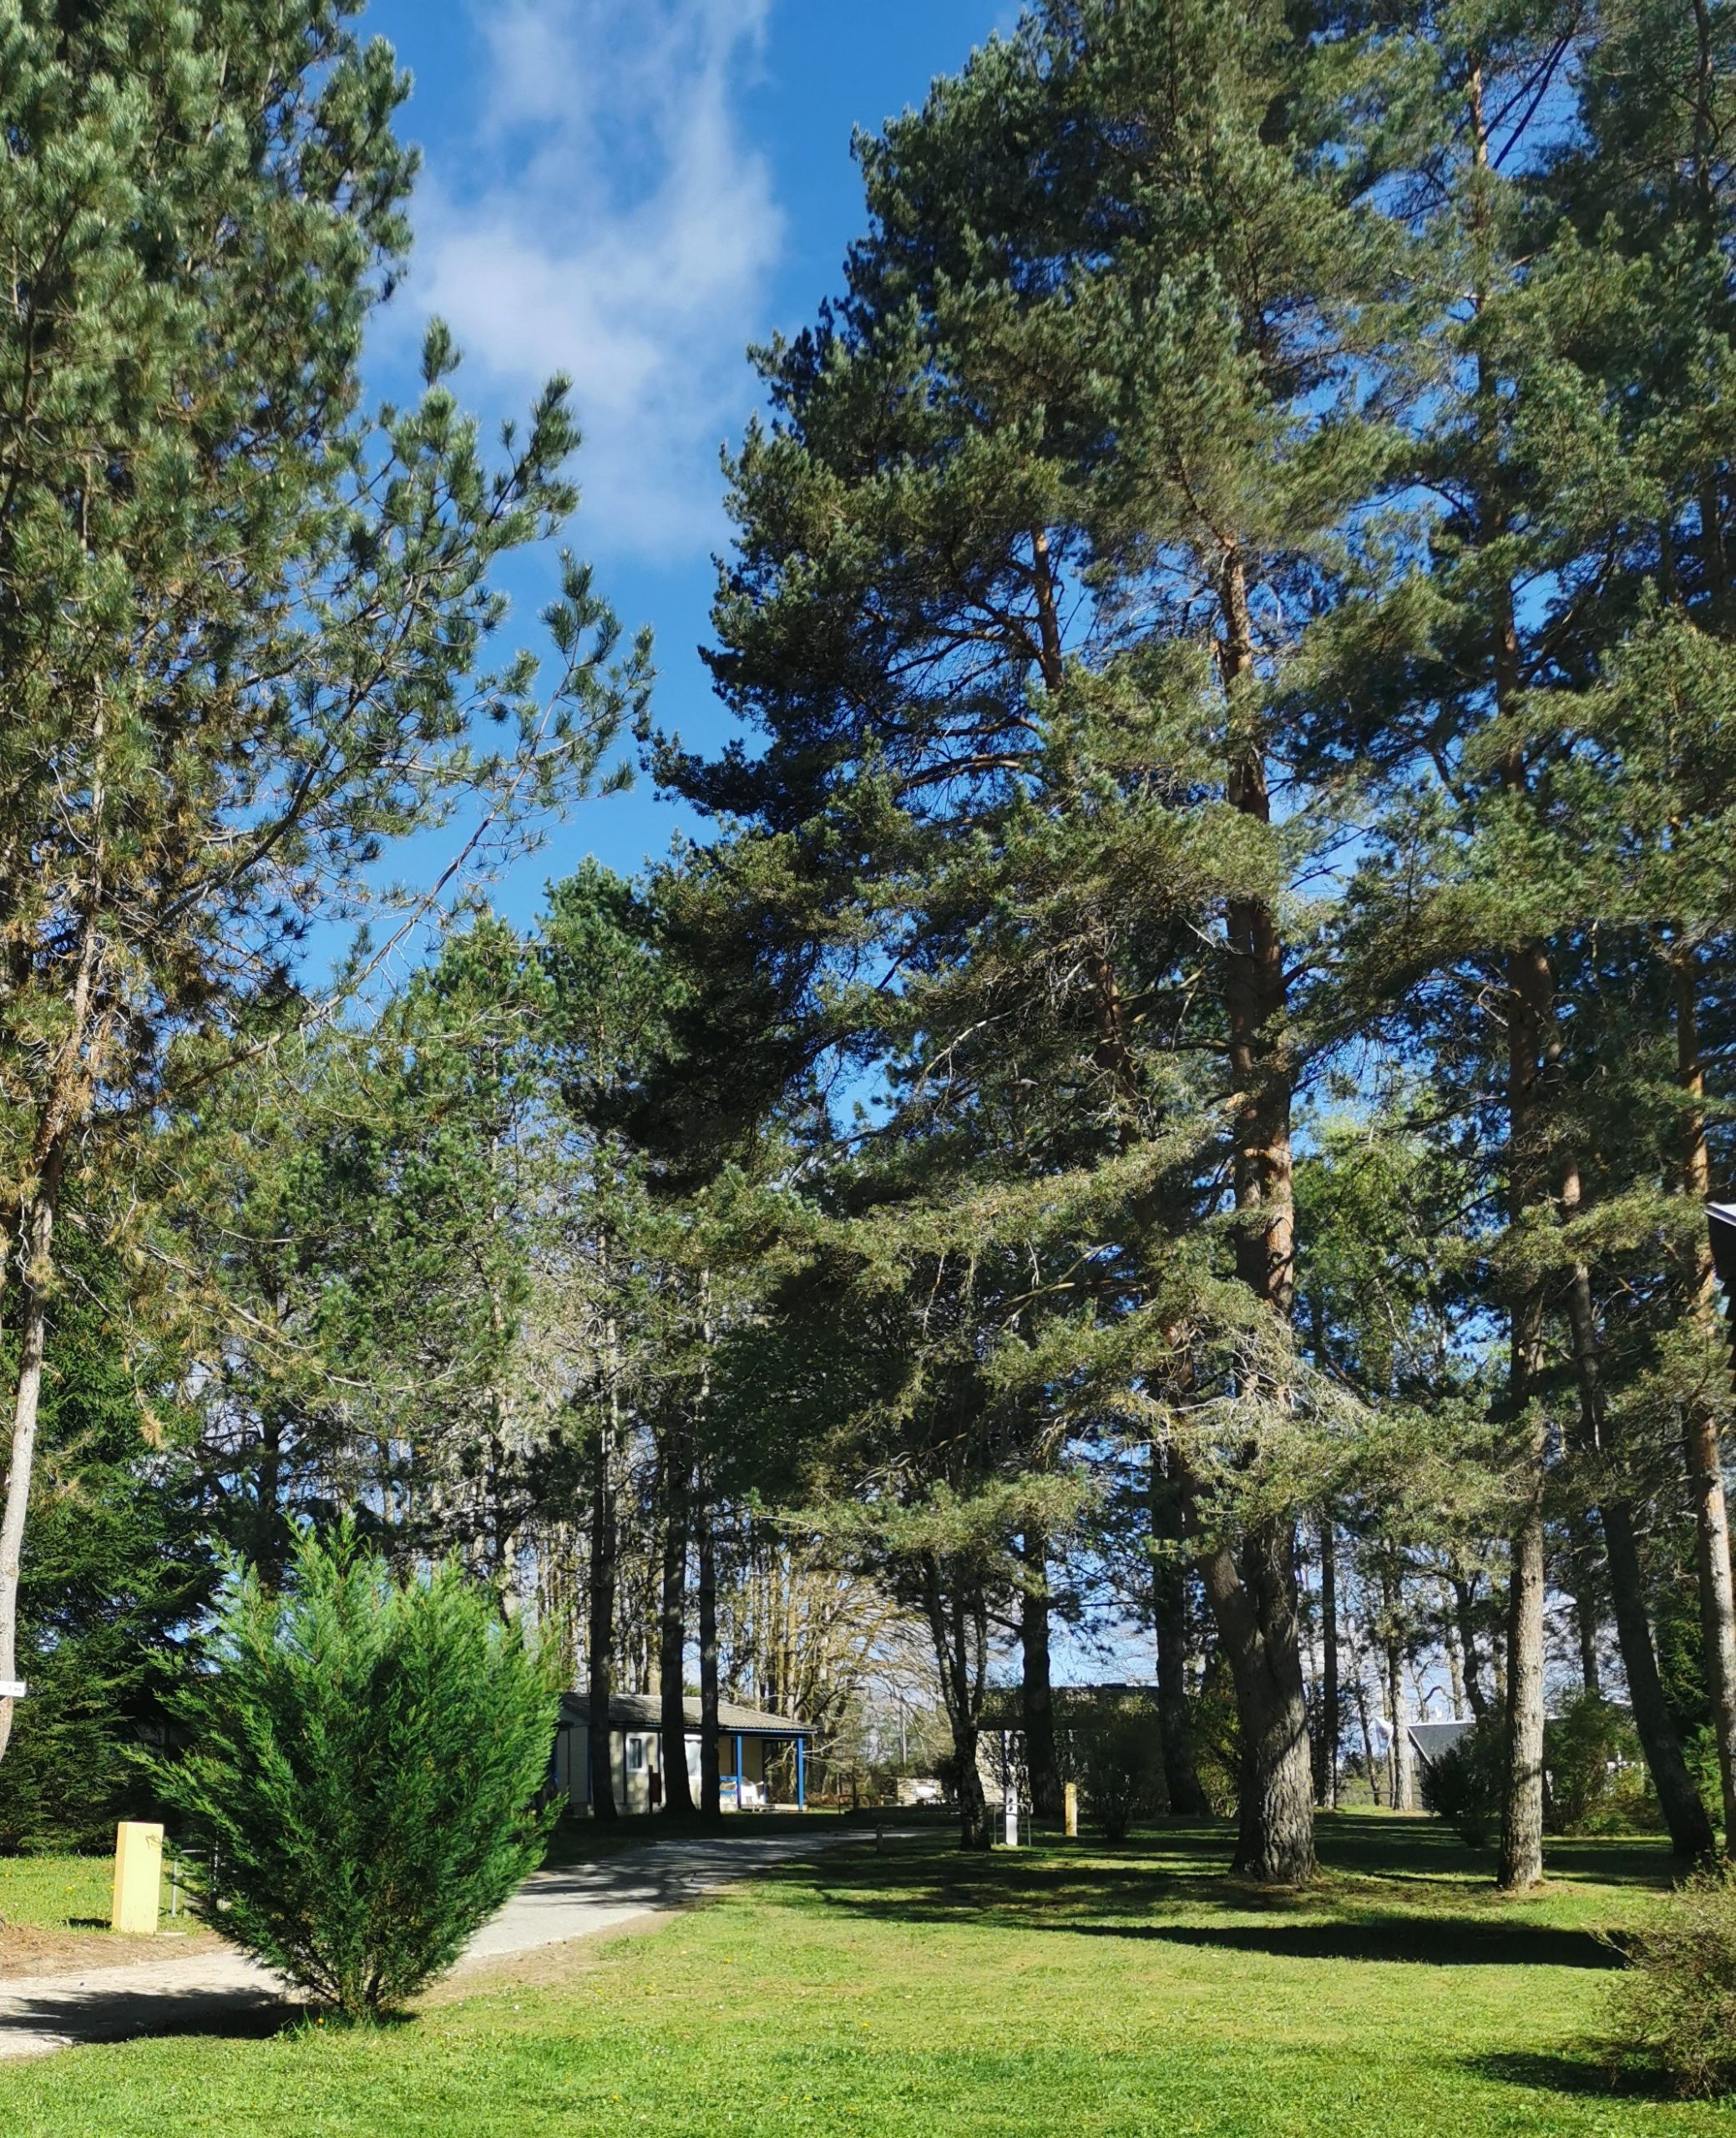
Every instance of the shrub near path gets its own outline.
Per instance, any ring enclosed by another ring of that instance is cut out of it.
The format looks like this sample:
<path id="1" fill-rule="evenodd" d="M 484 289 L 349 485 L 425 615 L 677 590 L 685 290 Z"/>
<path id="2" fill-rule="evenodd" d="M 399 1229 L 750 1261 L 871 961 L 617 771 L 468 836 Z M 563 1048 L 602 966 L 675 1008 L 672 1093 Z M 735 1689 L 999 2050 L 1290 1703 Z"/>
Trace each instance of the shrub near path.
<path id="1" fill-rule="evenodd" d="M 1327 1878 L 1305 1894 L 1273 1896 L 1223 1879 L 1224 1831 L 1188 1828 L 1110 1849 L 1093 1841 L 966 1859 L 937 1837 L 838 1849 L 808 1867 L 791 1866 L 650 1934 L 581 1947 L 425 2000 L 412 2024 L 342 2034 L 308 2028 L 265 2039 L 185 2039 L 78 2052 L 0 2074 L 0 2129 L 17 2138 L 85 2138 L 99 2100 L 103 2138 L 564 2138 L 645 2128 L 693 2138 L 735 2128 L 780 2137 L 854 2131 L 873 2138 L 1624 2138 L 1624 2134 L 1728 2134 L 1730 2109 L 1611 2090 L 1596 2050 L 1619 1958 L 1606 1939 L 1641 1922 L 1668 1874 L 1663 1848 L 1648 1843 L 1568 1843 L 1551 1851 L 1550 1885 L 1522 1903 L 1501 1903 L 1487 1889 L 1488 1867 L 1433 1821 L 1350 1818 L 1322 1822 Z"/>

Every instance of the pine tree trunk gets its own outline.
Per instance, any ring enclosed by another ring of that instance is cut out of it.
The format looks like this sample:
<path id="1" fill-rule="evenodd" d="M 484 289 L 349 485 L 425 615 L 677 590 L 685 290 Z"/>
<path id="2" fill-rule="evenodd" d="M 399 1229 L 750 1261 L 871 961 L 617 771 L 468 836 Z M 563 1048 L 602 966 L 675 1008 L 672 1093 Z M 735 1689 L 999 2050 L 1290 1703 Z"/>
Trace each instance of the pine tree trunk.
<path id="1" fill-rule="evenodd" d="M 1544 1302 L 1540 1282 L 1529 1277 L 1511 1311 L 1508 1401 L 1520 1431 L 1520 1506 L 1511 1538 L 1507 1620 L 1503 1808 L 1497 1881 L 1501 1891 L 1523 1891 L 1541 1880 L 1543 1872 L 1546 1590 L 1544 1497 L 1547 1440 L 1546 1422 L 1531 1406 L 1541 1347 Z M 1552 975 L 1546 952 L 1535 944 L 1508 958 L 1509 1048 L 1509 1215 L 1515 1225 L 1523 1221 L 1540 1197 L 1541 1103 L 1545 1025 L 1552 1011 Z M 1516 692 L 1516 644 L 1509 601 L 1503 614 L 1496 673 L 1506 679 L 1503 697 Z M 1509 765 L 1508 784 L 1523 783 L 1523 768 Z"/>
<path id="2" fill-rule="evenodd" d="M 25 1262 L 20 1289 L 22 1307 L 18 1364 L 14 1391 L 13 1421 L 3 1505 L 0 1505 L 0 1679 L 14 1680 L 18 1677 L 18 1600 L 25 1525 L 33 1476 L 44 1359 L 48 1289 L 53 1273 L 52 1251 L 63 1155 L 63 1143 L 56 1140 L 42 1172 L 24 1237 Z M 0 1698 L 0 1760 L 4 1758 L 13 1730 L 16 1701 Z"/>
<path id="3" fill-rule="evenodd" d="M 1480 1723 L 1487 1718 L 1490 1705 L 1483 1685 L 1481 1657 L 1477 1644 L 1475 1585 L 1472 1581 L 1453 1575 L 1450 1582 L 1453 1594 L 1464 1674 L 1464 1695 L 1473 1718 Z"/>
<path id="4" fill-rule="evenodd" d="M 1388 1649 L 1388 1697 L 1392 1730 L 1391 1763 L 1393 1806 L 1402 1813 L 1415 1811 L 1414 1750 L 1409 1735 L 1409 1705 L 1404 1681 L 1403 1645 L 1394 1642 Z"/>
<path id="5" fill-rule="evenodd" d="M 1313 1783 L 1297 1606 L 1294 1522 L 1274 1516 L 1250 1533 L 1237 1556 L 1218 1548 L 1199 1567 L 1232 1669 L 1243 1740 L 1235 1868 L 1271 1883 L 1301 1883 L 1313 1876 Z M 1282 1324 L 1288 1325 L 1294 1298 L 1291 1069 L 1284 1026 L 1286 990 L 1283 945 L 1272 909 L 1261 899 L 1232 899 L 1227 908 L 1225 996 L 1229 1063 L 1237 1093 L 1232 1167 L 1237 1276 Z M 1257 738 L 1243 730 L 1254 681 L 1252 626 L 1243 558 L 1232 545 L 1223 555 L 1220 583 L 1221 663 L 1231 731 L 1226 793 L 1232 808 L 1265 823 L 1271 819 L 1265 761 Z"/>
<path id="6" fill-rule="evenodd" d="M 1543 1866 L 1545 1563 L 1544 1496 L 1548 1445 L 1546 1423 L 1531 1410 L 1542 1343 L 1544 1301 L 1541 1280 L 1526 1274 L 1510 1308 L 1508 1404 L 1519 1439 L 1506 1634 L 1503 1810 L 1497 1882 L 1502 1891 L 1524 1890 L 1541 1880 Z M 1546 1137 L 1542 1119 L 1545 1021 L 1552 1014 L 1553 973 L 1546 945 L 1532 941 L 1506 955 L 1508 1146 L 1507 1217 L 1516 1229 L 1547 1200 Z M 1475 251 L 1473 309 L 1480 315 L 1493 281 L 1489 136 L 1480 54 L 1472 53 L 1466 83 L 1471 162 L 1469 219 Z M 1505 420 L 1498 374 L 1485 347 L 1475 356 L 1478 431 L 1490 474 L 1474 506 L 1475 541 L 1480 549 L 1501 540 L 1509 525 L 1508 504 L 1500 484 Z M 1511 581 L 1498 576 L 1491 588 L 1491 666 L 1496 716 L 1504 721 L 1516 717 L 1525 682 Z M 1501 764 L 1501 786 L 1521 803 L 1529 799 L 1528 768 L 1516 746 Z"/>
<path id="7" fill-rule="evenodd" d="M 610 1415 L 600 1425 L 592 1458 L 588 1630 L 589 1759 L 592 1816 L 610 1821 L 617 1817 L 611 1750 L 616 1575 L 618 1539 L 613 1476 L 614 1420 Z"/>
<path id="8" fill-rule="evenodd" d="M 1541 1348 L 1543 1306 L 1541 1288 L 1533 1283 L 1514 1307 L 1509 1373 L 1510 1401 L 1523 1431 L 1521 1512 L 1511 1537 L 1506 1634 L 1503 1809 L 1496 1882 L 1502 1891 L 1525 1891 L 1543 1877 L 1546 1548 L 1543 1500 L 1548 1435 L 1544 1420 L 1530 1407 Z M 1529 1130 L 1539 1062 L 1529 1035 L 1536 1031 L 1535 1021 L 1522 1013 L 1523 993 L 1514 990 L 1511 1119 L 1515 1217 L 1528 1207 L 1519 1157 Z"/>
<path id="9" fill-rule="evenodd" d="M 1514 1533 L 1508 1609 L 1504 1796 L 1497 1882 L 1503 1891 L 1524 1891 L 1541 1878 L 1543 1829 L 1545 1539 L 1540 1489 Z M 1533 1474 L 1541 1480 L 1543 1456 L 1541 1432 L 1531 1451 Z"/>
<path id="10" fill-rule="evenodd" d="M 1633 1507 L 1627 1499 L 1604 1494 L 1598 1509 L 1605 1541 L 1612 1607 L 1635 1724 L 1676 1855 L 1692 1860 L 1710 1854 L 1714 1844 L 1711 1824 L 1683 1758 L 1678 1732 L 1664 1694 L 1646 1608 L 1644 1578 Z M 1579 1393 L 1581 1442 L 1595 1459 L 1610 1455 L 1595 1307 L 1587 1265 L 1579 1261 L 1571 1269 L 1566 1301 Z M 1582 1192 L 1577 1168 L 1570 1163 L 1564 1174 L 1562 1213 L 1570 1219 L 1582 1209 Z"/>
<path id="11" fill-rule="evenodd" d="M 1305 1697 L 1293 1613 L 1285 1624 L 1285 1596 L 1293 1598 L 1294 1571 L 1287 1524 L 1263 1524 L 1244 1544 L 1240 1567 L 1226 1545 L 1202 1556 L 1200 1565 L 1235 1687 L 1243 1748 L 1238 1785 L 1238 1831 L 1232 1869 L 1268 1884 L 1294 1884 L 1313 1877 L 1316 1867 L 1313 1839 L 1313 1791 Z M 1278 1637 L 1268 1639 L 1267 1628 L 1276 1627 Z"/>
<path id="12" fill-rule="evenodd" d="M 18 1679 L 18 1601 L 24 1537 L 33 1471 L 45 1347 L 48 1293 L 53 1279 L 53 1243 L 69 1133 L 89 1102 L 84 1052 L 91 1040 L 92 1006 L 101 950 L 98 921 L 102 896 L 104 716 L 99 703 L 94 726 L 95 746 L 91 820 L 94 828 L 90 880 L 84 896 L 78 961 L 69 1006 L 69 1020 L 46 1109 L 38 1124 L 32 1158 L 35 1189 L 20 1205 L 18 1244 L 23 1249 L 19 1354 L 3 1499 L 0 1499 L 0 1679 Z M 16 1701 L 0 1699 L 0 1761 L 4 1759 L 13 1732 Z"/>
<path id="13" fill-rule="evenodd" d="M 697 1511 L 701 1729 L 701 1814 L 708 1820 L 721 1818 L 721 1778 L 719 1658 L 716 1553 L 716 1510 L 708 1496 Z"/>
<path id="14" fill-rule="evenodd" d="M 1612 1603 L 1635 1723 L 1676 1856 L 1691 1860 L 1711 1855 L 1715 1847 L 1713 1831 L 1703 1801 L 1685 1763 L 1678 1734 L 1664 1693 L 1645 1606 L 1643 1575 L 1632 1506 L 1624 1501 L 1610 1500 L 1600 1509 L 1610 1572 Z"/>
<path id="15" fill-rule="evenodd" d="M 13 1420 L 3 1511 L 0 1511 L 0 1679 L 13 1680 L 18 1676 L 18 1601 L 24 1530 L 33 1474 L 45 1339 L 46 1305 L 42 1286 L 27 1274 L 22 1288 L 23 1313 Z M 16 1701 L 0 1697 L 0 1759 L 3 1759 L 11 1738 Z M 43 1214 L 39 1210 L 31 1234 L 32 1245 L 43 1234 Z M 52 1216 L 45 1229 L 52 1234 Z"/>
<path id="16" fill-rule="evenodd" d="M 1685 1449 L 1695 1517 L 1695 1555 L 1708 1686 L 1719 1764 L 1725 1850 L 1736 1857 L 1736 1586 L 1733 1586 L 1730 1531 L 1718 1416 L 1710 1405 L 1696 1405 L 1686 1420 Z M 1674 975 L 1678 1083 L 1689 1103 L 1683 1186 L 1685 1193 L 1703 1209 L 1711 1193 L 1711 1173 L 1703 1113 L 1704 1077 L 1699 1042 L 1694 973 L 1687 956 L 1678 955 Z M 1713 1315 L 1714 1275 L 1702 1214 L 1697 1214 L 1695 1310 L 1709 1322 Z"/>
<path id="17" fill-rule="evenodd" d="M 1573 1613 L 1583 1692 L 1595 1698 L 1602 1695 L 1601 1673 L 1597 1649 L 1599 1623 L 1596 1597 L 1596 1554 L 1588 1522 L 1583 1513 L 1575 1512 L 1568 1523 L 1573 1586 Z"/>
<path id="18" fill-rule="evenodd" d="M 1696 1563 L 1707 1672 L 1719 1766 L 1725 1850 L 1736 1857 L 1736 1585 L 1733 1585 L 1730 1533 L 1717 1418 L 1708 1409 L 1698 1406 L 1688 1418 L 1688 1458 L 1694 1501 Z"/>
<path id="19" fill-rule="evenodd" d="M 1025 1740 L 1025 1755 L 1034 1816 L 1047 1820 L 1059 1819 L 1062 1814 L 1062 1786 L 1056 1743 L 1050 1669 L 1050 1599 L 1048 1582 L 1046 1541 L 1040 1531 L 1027 1531 L 1024 1541 L 1025 1583 L 1021 1594 L 1022 1700 Z"/>
<path id="20" fill-rule="evenodd" d="M 955 1715 L 951 1720 L 954 1762 L 958 1778 L 960 1849 L 966 1851 L 987 1850 L 991 1842 L 986 1797 L 978 1764 L 979 1730 Z"/>
<path id="21" fill-rule="evenodd" d="M 985 1611 L 979 1596 L 970 1609 L 959 1589 L 947 1596 L 939 1558 L 929 1553 L 923 1565 L 923 1599 L 932 1640 L 942 1698 L 951 1734 L 959 1820 L 959 1847 L 965 1851 L 985 1850 L 991 1845 L 985 1796 L 978 1763 L 979 1723 L 986 1660 Z"/>
<path id="22" fill-rule="evenodd" d="M 691 1509 L 690 1465 L 684 1432 L 676 1421 L 667 1425 L 662 1461 L 663 1540 L 659 1630 L 660 1699 L 665 1810 L 671 1813 L 691 1816 L 694 1810 L 686 1753 L 685 1672 L 686 1581 Z"/>
<path id="23" fill-rule="evenodd" d="M 1372 1802 L 1378 1809 L 1382 1804 L 1379 1766 L 1373 1751 L 1372 1716 L 1369 1703 L 1367 1676 L 1364 1658 L 1359 1655 L 1354 1659 L 1355 1673 L 1355 1700 L 1362 1740 L 1364 1767 Z"/>
<path id="24" fill-rule="evenodd" d="M 1151 1517 L 1154 1543 L 1172 1548 L 1158 1554 L 1153 1563 L 1153 1601 L 1156 1652 L 1159 1722 L 1168 1810 L 1172 1816 L 1192 1818 L 1207 1816 L 1210 1807 L 1197 1772 L 1187 1679 L 1187 1662 L 1186 1570 L 1180 1548 L 1185 1540 L 1182 1494 L 1163 1452 L 1154 1444 L 1151 1455 Z"/>
<path id="25" fill-rule="evenodd" d="M 1329 1509 L 1322 1514 L 1319 1524 L 1321 1583 L 1322 1662 L 1319 1738 L 1317 1762 L 1316 1791 L 1320 1807 L 1329 1811 L 1337 1810 L 1339 1750 L 1342 1713 L 1339 1676 L 1339 1633 L 1337 1598 L 1335 1527 Z"/>

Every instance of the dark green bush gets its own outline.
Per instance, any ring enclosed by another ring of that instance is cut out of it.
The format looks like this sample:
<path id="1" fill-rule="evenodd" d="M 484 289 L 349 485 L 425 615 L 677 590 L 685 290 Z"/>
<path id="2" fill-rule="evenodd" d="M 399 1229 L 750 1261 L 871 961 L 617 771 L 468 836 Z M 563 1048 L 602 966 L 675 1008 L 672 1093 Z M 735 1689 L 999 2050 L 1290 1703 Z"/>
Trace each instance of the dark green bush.
<path id="1" fill-rule="evenodd" d="M 1504 1766 L 1502 1735 L 1499 1724 L 1491 1719 L 1480 1724 L 1431 1762 L 1422 1764 L 1420 1780 L 1424 1806 L 1450 1823 L 1468 1846 L 1484 1847 L 1498 1831 L 1501 1809 Z"/>
<path id="2" fill-rule="evenodd" d="M 1631 1714 L 1589 1692 L 1575 1699 L 1547 1724 L 1546 1735 L 1549 1831 L 1566 1835 L 1612 1833 L 1655 1827 L 1660 1817 Z"/>
<path id="3" fill-rule="evenodd" d="M 424 1578 L 400 1581 L 346 1528 L 329 1546 L 302 1536 L 284 1593 L 270 1593 L 250 1569 L 231 1581 L 210 1651 L 211 1669 L 181 1704 L 192 1741 L 187 1757 L 158 1768 L 159 1790 L 196 1845 L 216 1849 L 217 1881 L 198 1902 L 210 1926 L 319 2000 L 352 2017 L 392 2010 L 446 1967 L 540 1859 L 553 1815 L 535 1808 L 553 1741 L 557 1702 L 546 1670 L 520 1635 L 451 1562 Z"/>
<path id="4" fill-rule="evenodd" d="M 1576 1699 L 1548 1722 L 1546 1733 L 1546 1825 L 1551 1833 L 1577 1835 L 1649 1830 L 1658 1824 L 1658 1812 L 1631 1717 L 1626 1710 L 1588 1693 Z M 1489 1717 L 1421 1771 L 1421 1791 L 1425 1806 L 1449 1821 L 1470 1846 L 1480 1847 L 1494 1838 L 1500 1825 L 1504 1770 L 1503 1738 L 1499 1721 Z"/>
<path id="5" fill-rule="evenodd" d="M 120 1356 L 112 1333 L 127 1310 L 104 1257 L 74 1228 L 68 1284 L 57 1293 L 49 1345 L 56 1365 L 44 1388 L 28 1543 L 23 1563 L 18 1674 L 29 1683 L 0 1772 L 0 1853 L 45 1850 L 113 1851 L 116 1820 L 156 1816 L 147 1777 L 135 1756 L 142 1738 L 162 1742 L 164 1696 L 182 1677 L 182 1630 L 208 1604 L 212 1565 L 195 1531 L 185 1456 L 143 1412 L 134 1375 L 141 1362 Z"/>
<path id="6" fill-rule="evenodd" d="M 1696 1872 L 1660 1906 L 1656 1923 L 1633 1938 L 1627 1953 L 1628 1966 L 1613 1992 L 1611 2060 L 1619 2069 L 1638 2069 L 1664 2080 L 1676 2092 L 1688 2097 L 1711 2097 L 1736 2090 L 1736 1877 L 1728 1868 Z"/>
<path id="7" fill-rule="evenodd" d="M 1110 1842 L 1124 1842 L 1135 1819 L 1153 1816 L 1166 1803 L 1161 1740 L 1155 1708 L 1145 1704 L 1119 1707 L 1081 1735 L 1080 1766 L 1086 1808 Z"/>
<path id="8" fill-rule="evenodd" d="M 1242 1750 L 1242 1736 L 1233 1689 L 1227 1667 L 1208 1668 L 1205 1680 L 1190 1705 L 1190 1725 L 1192 1732 L 1196 1771 L 1213 1816 L 1233 1816 L 1238 1801 Z"/>

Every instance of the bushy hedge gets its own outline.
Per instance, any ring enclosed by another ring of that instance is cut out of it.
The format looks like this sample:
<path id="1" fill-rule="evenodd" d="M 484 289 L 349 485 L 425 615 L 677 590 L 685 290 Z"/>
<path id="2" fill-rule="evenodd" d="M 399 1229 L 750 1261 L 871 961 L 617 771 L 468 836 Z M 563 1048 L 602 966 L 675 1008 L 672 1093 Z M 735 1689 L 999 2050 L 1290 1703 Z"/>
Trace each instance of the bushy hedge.
<path id="1" fill-rule="evenodd" d="M 1659 1814 L 1632 1720 L 1626 1710 L 1588 1693 L 1566 1705 L 1546 1729 L 1546 1823 L 1551 1834 L 1578 1835 L 1652 1830 L 1659 1823 Z M 1500 1825 L 1504 1768 L 1503 1733 L 1498 1719 L 1490 1716 L 1421 1770 L 1424 1805 L 1450 1823 L 1470 1846 L 1480 1847 L 1493 1838 Z"/>
<path id="2" fill-rule="evenodd" d="M 301 1537 L 282 1593 L 271 1593 L 251 1569 L 233 1577 L 210 1650 L 210 1668 L 181 1704 L 192 1746 L 185 1759 L 158 1767 L 159 1789 L 196 1845 L 215 1852 L 216 1873 L 198 1901 L 210 1925 L 316 1999 L 351 2017 L 395 2009 L 455 1959 L 468 1939 L 540 1861 L 552 1816 L 536 1808 L 553 1742 L 557 1703 L 548 1673 L 525 1640 L 453 1563 L 401 1581 L 347 1528 L 328 1544 Z"/>
<path id="3" fill-rule="evenodd" d="M 1566 1835 L 1605 1834 L 1652 1830 L 1661 1825 L 1661 1815 L 1630 1712 L 1587 1692 L 1566 1705 L 1546 1726 L 1549 1830 Z"/>
<path id="4" fill-rule="evenodd" d="M 1691 1875 L 1660 1907 L 1654 1923 L 1634 1937 L 1627 1951 L 1628 1967 L 1613 1992 L 1612 2061 L 1619 2068 L 1638 2067 L 1688 2097 L 1708 2097 L 1736 2090 L 1736 1877 L 1728 1867 Z"/>
<path id="5" fill-rule="evenodd" d="M 1079 1761 L 1086 1810 L 1111 1843 L 1124 1842 L 1136 1818 L 1153 1816 L 1166 1803 L 1160 1730 L 1155 1710 L 1147 1703 L 1115 1710 L 1081 1735 Z"/>
<path id="6" fill-rule="evenodd" d="M 1503 1735 L 1498 1723 L 1491 1719 L 1479 1724 L 1435 1759 L 1421 1766 L 1420 1784 L 1423 1805 L 1452 1826 L 1469 1847 L 1484 1847 L 1500 1828 L 1504 1768 Z"/>

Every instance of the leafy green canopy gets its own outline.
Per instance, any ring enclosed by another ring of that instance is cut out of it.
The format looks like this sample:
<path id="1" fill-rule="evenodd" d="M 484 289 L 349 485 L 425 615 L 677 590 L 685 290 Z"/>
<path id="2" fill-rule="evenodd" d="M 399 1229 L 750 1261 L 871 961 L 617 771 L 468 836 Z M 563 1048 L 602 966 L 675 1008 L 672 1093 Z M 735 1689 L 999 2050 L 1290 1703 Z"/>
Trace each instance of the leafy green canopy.
<path id="1" fill-rule="evenodd" d="M 600 680 L 615 630 L 576 565 L 549 621 L 561 667 L 542 693 L 529 656 L 484 676 L 475 666 L 504 609 L 488 570 L 500 554 L 549 533 L 576 501 L 563 465 L 577 441 L 561 382 L 552 383 L 493 470 L 447 382 L 458 357 L 443 328 L 430 330 L 419 405 L 363 411 L 357 367 L 365 322 L 400 270 L 415 159 L 392 132 L 407 84 L 382 41 L 360 47 L 348 27 L 356 0 L 231 0 L 198 10 L 138 0 L 97 11 L 25 7 L 0 22 L 6 139 L 0 200 L 17 298 L 0 322 L 7 481 L 0 504 L 0 664 L 8 713 L 0 746 L 0 939 L 8 948 L 0 1049 L 24 1069 L 0 1126 L 24 1188 L 57 1084 L 62 1128 L 102 1091 L 120 1097 L 179 1031 L 228 1027 L 285 996 L 288 953 L 330 898 L 352 896 L 384 840 L 445 817 L 468 798 L 508 820 L 557 798 L 587 773 L 620 706 Z M 504 732 L 500 747 L 476 747 L 476 722 Z M 86 992 L 67 986 L 83 959 Z"/>

